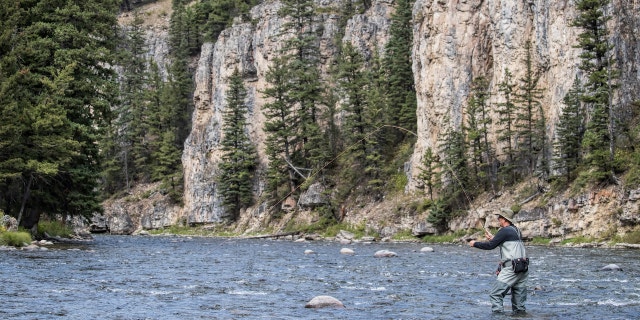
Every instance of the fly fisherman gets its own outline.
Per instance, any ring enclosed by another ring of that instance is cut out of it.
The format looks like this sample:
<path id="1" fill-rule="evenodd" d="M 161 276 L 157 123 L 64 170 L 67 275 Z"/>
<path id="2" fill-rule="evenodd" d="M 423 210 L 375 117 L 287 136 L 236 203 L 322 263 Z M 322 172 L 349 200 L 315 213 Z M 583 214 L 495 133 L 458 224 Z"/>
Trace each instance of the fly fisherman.
<path id="1" fill-rule="evenodd" d="M 503 301 L 505 296 L 510 288 L 512 293 L 511 298 L 513 314 L 521 314 L 526 312 L 525 304 L 527 296 L 526 283 L 528 276 L 528 260 L 521 237 L 520 231 L 514 226 L 512 221 L 514 214 L 512 210 L 504 208 L 497 214 L 500 227 L 501 227 L 494 237 L 489 231 L 485 230 L 485 236 L 489 241 L 484 242 L 470 241 L 469 246 L 485 250 L 491 250 L 499 246 L 501 258 L 498 270 L 498 277 L 491 291 L 490 296 L 491 307 L 493 312 L 504 312 Z M 522 262 L 527 261 L 523 266 L 518 262 Z"/>

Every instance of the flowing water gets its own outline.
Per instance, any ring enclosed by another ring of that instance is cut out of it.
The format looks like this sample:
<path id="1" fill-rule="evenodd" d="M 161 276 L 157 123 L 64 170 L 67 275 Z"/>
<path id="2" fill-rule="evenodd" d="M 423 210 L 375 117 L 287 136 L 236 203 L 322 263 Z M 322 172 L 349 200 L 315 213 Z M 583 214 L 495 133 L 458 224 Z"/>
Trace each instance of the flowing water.
<path id="1" fill-rule="evenodd" d="M 334 242 L 302 242 L 179 237 L 105 236 L 83 245 L 52 246 L 46 251 L 0 251 L 0 319 L 405 319 L 512 319 L 510 313 L 496 317 L 491 314 L 487 295 L 495 278 L 493 274 L 498 256 L 497 250 L 484 251 L 463 245 L 430 245 L 435 252 L 419 252 L 425 244 L 409 243 L 380 243 L 341 245 Z M 537 247 L 529 245 L 528 252 L 531 259 L 526 319 L 640 319 L 640 250 Z M 330 295 L 344 303 L 345 309 L 309 309 L 304 305 L 317 295 Z M 396 258 L 375 258 L 373 254 L 382 248 L 398 253 Z M 599 271 L 603 266 L 616 263 L 623 271 Z M 354 249 L 355 255 L 339 254 L 342 247 Z M 510 295 L 504 302 L 509 311 Z M 304 250 L 313 250 L 315 254 L 304 254 Z"/>

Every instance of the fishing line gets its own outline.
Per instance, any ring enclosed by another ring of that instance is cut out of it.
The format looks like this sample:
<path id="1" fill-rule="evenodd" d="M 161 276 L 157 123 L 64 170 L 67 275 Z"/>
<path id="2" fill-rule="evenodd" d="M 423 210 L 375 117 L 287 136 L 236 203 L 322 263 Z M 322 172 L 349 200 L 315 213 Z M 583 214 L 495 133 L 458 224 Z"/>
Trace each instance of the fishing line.
<path id="1" fill-rule="evenodd" d="M 367 134 L 362 138 L 355 142 L 351 144 L 331 160 L 325 163 L 322 167 L 311 173 L 305 181 L 314 177 L 323 170 L 329 165 L 341 157 L 349 151 L 350 151 L 353 146 L 360 143 L 379 131 L 386 127 L 393 128 L 409 133 L 413 135 L 417 138 L 419 138 L 416 133 L 406 128 L 400 126 L 385 124 L 380 126 L 379 126 L 374 130 Z M 444 162 L 443 163 L 451 173 L 454 179 L 459 185 L 467 201 L 470 208 L 478 214 L 477 210 L 473 207 L 470 196 L 468 194 L 463 184 L 449 165 L 448 163 Z M 267 211 L 271 211 L 274 207 L 280 204 L 289 197 L 302 186 L 303 183 L 297 185 L 294 189 L 271 206 L 269 207 Z M 486 231 L 486 227 L 483 224 L 483 226 Z"/>

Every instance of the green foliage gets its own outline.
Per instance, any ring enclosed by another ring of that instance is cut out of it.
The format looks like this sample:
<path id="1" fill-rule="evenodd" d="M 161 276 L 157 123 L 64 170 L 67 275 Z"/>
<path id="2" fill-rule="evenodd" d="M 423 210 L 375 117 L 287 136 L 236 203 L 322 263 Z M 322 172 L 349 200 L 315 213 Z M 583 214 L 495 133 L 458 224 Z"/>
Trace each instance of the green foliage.
<path id="1" fill-rule="evenodd" d="M 441 180 L 439 168 L 440 166 L 438 162 L 440 158 L 432 152 L 434 151 L 430 148 L 427 148 L 423 157 L 420 170 L 418 177 L 422 182 L 425 188 L 430 200 L 433 200 L 433 195 L 434 191 L 440 188 L 441 184 Z"/>
<path id="2" fill-rule="evenodd" d="M 557 128 L 556 138 L 554 144 L 554 169 L 558 171 L 564 175 L 568 184 L 575 176 L 575 172 L 581 160 L 582 141 L 584 132 L 584 111 L 580 100 L 581 92 L 581 85 L 580 80 L 576 77 L 572 87 L 567 93 L 563 99 L 564 107 L 560 116 Z"/>
<path id="3" fill-rule="evenodd" d="M 422 238 L 422 242 L 429 243 L 453 243 L 460 239 L 462 237 L 466 235 L 466 231 L 459 231 L 457 232 L 450 232 L 445 234 L 435 235 L 427 235 Z"/>
<path id="4" fill-rule="evenodd" d="M 412 234 L 412 230 L 408 230 L 404 229 L 406 230 L 401 230 L 395 233 L 392 237 L 393 240 L 400 241 L 414 240 L 417 238 Z"/>
<path id="5" fill-rule="evenodd" d="M 535 237 L 531 240 L 531 244 L 536 245 L 548 245 L 551 241 L 551 239 L 547 238 L 539 237 Z"/>
<path id="6" fill-rule="evenodd" d="M 452 217 L 451 212 L 446 212 L 447 208 L 446 205 L 445 200 L 438 199 L 433 202 L 433 204 L 429 210 L 429 215 L 427 218 L 427 222 L 431 223 L 432 225 L 440 231 L 446 230 L 448 221 Z"/>
<path id="7" fill-rule="evenodd" d="M 480 187 L 488 190 L 490 185 L 494 185 L 495 175 L 493 171 L 494 156 L 494 152 L 488 138 L 489 132 L 489 127 L 492 122 L 491 118 L 489 114 L 490 110 L 488 100 L 490 96 L 488 80 L 483 77 L 473 79 L 468 106 L 466 110 L 467 117 L 467 121 L 463 128 L 463 135 L 466 135 L 466 142 L 465 151 L 470 153 L 469 165 L 471 170 L 467 171 L 467 175 L 466 179 L 469 185 Z"/>
<path id="8" fill-rule="evenodd" d="M 576 5 L 579 15 L 572 21 L 571 26 L 580 28 L 581 32 L 578 36 L 578 43 L 576 47 L 582 49 L 580 56 L 581 60 L 580 69 L 584 71 L 586 76 L 585 89 L 581 97 L 590 112 L 585 134 L 582 143 L 585 154 L 584 161 L 590 167 L 588 179 L 600 182 L 605 181 L 613 182 L 613 160 L 615 152 L 614 125 L 614 107 L 612 103 L 612 98 L 617 87 L 615 81 L 619 72 L 613 66 L 612 50 L 613 46 L 608 43 L 609 32 L 607 28 L 607 22 L 612 18 L 604 12 L 609 4 L 609 0 L 577 0 Z"/>
<path id="9" fill-rule="evenodd" d="M 640 231 L 633 231 L 624 235 L 621 240 L 625 243 L 640 244 Z"/>
<path id="10" fill-rule="evenodd" d="M 229 80 L 229 87 L 226 93 L 226 108 L 223 115 L 223 130 L 224 134 L 221 143 L 223 153 L 220 165 L 220 175 L 218 179 L 218 189 L 221 194 L 223 204 L 233 219 L 237 218 L 240 210 L 253 202 L 253 194 L 252 190 L 255 168 L 257 164 L 257 154 L 251 142 L 247 132 L 247 119 L 248 107 L 245 102 L 247 93 L 239 70 L 235 69 Z"/>
<path id="11" fill-rule="evenodd" d="M 37 229 L 37 234 L 41 237 L 45 235 L 45 233 L 50 236 L 66 238 L 70 237 L 74 232 L 63 223 L 64 222 L 58 221 L 50 220 L 48 221 L 39 221 Z"/>
<path id="12" fill-rule="evenodd" d="M 539 74 L 534 68 L 531 53 L 531 43 L 528 41 L 525 46 L 526 52 L 524 63 L 526 71 L 524 75 L 519 81 L 518 92 L 516 98 L 519 108 L 516 126 L 520 142 L 521 147 L 519 149 L 520 157 L 524 162 L 524 168 L 527 175 L 534 173 L 537 169 L 541 176 L 546 178 L 549 173 L 547 154 L 548 143 L 546 133 L 546 122 L 542 108 L 541 100 L 543 96 L 542 91 L 538 86 Z M 541 168 L 537 168 L 539 157 L 540 159 Z"/>
<path id="13" fill-rule="evenodd" d="M 396 9 L 391 18 L 391 24 L 389 33 L 389 40 L 385 48 L 386 56 L 383 58 L 387 80 L 387 91 L 386 91 L 388 102 L 386 113 L 386 117 L 389 123 L 406 129 L 410 131 L 415 132 L 417 125 L 416 111 L 417 107 L 417 101 L 413 74 L 412 69 L 412 62 L 411 55 L 413 43 L 412 16 L 412 9 L 413 1 L 409 0 L 398 0 L 396 3 Z M 398 131 L 394 132 L 399 133 L 404 139 L 404 132 Z"/>
<path id="14" fill-rule="evenodd" d="M 561 243 L 563 245 L 573 245 L 596 242 L 596 238 L 590 237 L 580 235 L 575 237 L 562 240 Z"/>
<path id="15" fill-rule="evenodd" d="M 24 207 L 30 212 L 64 213 L 74 215 L 89 215 L 101 210 L 97 191 L 100 163 L 98 138 L 105 123 L 110 118 L 110 107 L 115 99 L 114 53 L 116 49 L 115 28 L 117 24 L 116 16 L 119 2 L 114 0 L 104 1 L 65 2 L 48 0 L 44 1 L 23 1 L 3 5 L 2 16 L 2 44 L 0 48 L 0 106 L 0 139 L 2 146 L 0 157 L 0 205 L 21 222 Z"/>
<path id="16" fill-rule="evenodd" d="M 32 239 L 30 233 L 26 232 L 18 231 L 20 232 L 0 232 L 0 244 L 10 246 L 20 247 L 25 246 L 31 243 Z"/>

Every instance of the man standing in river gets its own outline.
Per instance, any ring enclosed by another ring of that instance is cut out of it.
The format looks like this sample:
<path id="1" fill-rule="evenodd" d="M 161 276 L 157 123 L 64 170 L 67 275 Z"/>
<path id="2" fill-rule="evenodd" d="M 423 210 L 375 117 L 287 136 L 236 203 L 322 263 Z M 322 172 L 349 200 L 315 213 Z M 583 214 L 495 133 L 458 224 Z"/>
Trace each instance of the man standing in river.
<path id="1" fill-rule="evenodd" d="M 491 307 L 493 312 L 504 312 L 503 301 L 504 297 L 511 288 L 512 295 L 511 298 L 513 312 L 517 314 L 526 313 L 525 303 L 527 297 L 526 282 L 528 275 L 528 267 L 524 272 L 515 273 L 512 267 L 512 260 L 526 257 L 526 253 L 524 245 L 521 239 L 521 233 L 513 224 L 512 220 L 514 215 L 513 211 L 509 209 L 501 209 L 501 213 L 497 214 L 501 229 L 494 236 L 489 232 L 485 230 L 485 236 L 490 241 L 484 242 L 478 242 L 473 240 L 469 242 L 470 246 L 485 250 L 491 250 L 499 246 L 501 259 L 500 258 L 499 274 L 490 294 Z"/>

